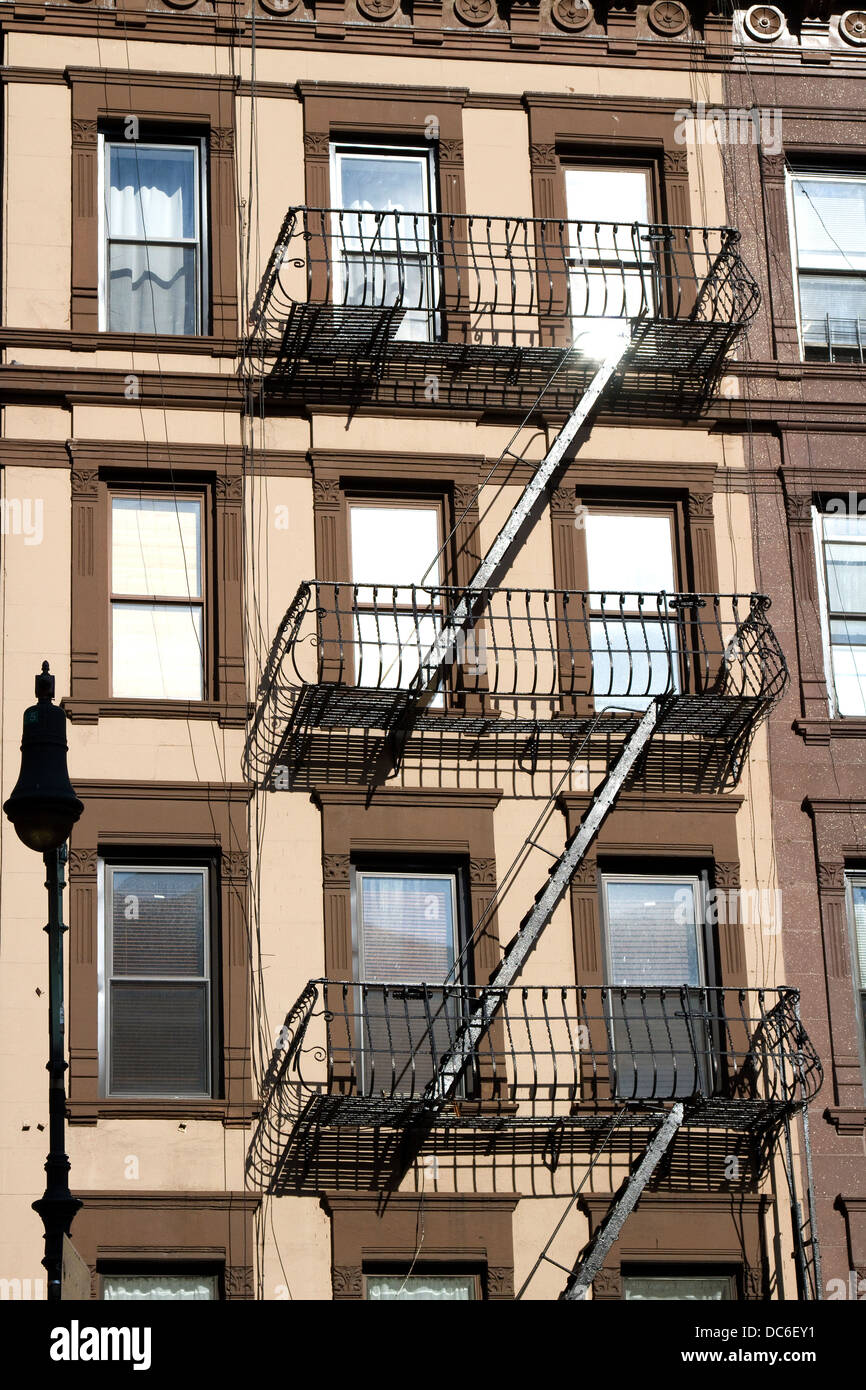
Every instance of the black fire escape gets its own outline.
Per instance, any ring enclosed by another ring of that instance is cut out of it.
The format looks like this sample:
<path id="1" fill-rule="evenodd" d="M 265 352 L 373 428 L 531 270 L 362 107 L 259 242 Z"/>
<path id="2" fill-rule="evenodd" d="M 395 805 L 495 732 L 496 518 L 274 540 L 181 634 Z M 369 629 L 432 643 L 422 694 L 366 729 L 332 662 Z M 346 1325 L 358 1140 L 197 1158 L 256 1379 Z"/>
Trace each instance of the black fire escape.
<path id="1" fill-rule="evenodd" d="M 530 412 L 543 406 L 568 417 L 472 579 L 463 587 L 305 582 L 294 597 L 272 644 L 246 749 L 247 775 L 265 790 L 390 777 L 410 758 L 513 759 L 522 765 L 582 760 L 608 770 L 487 983 L 313 980 L 290 1011 L 263 1083 L 261 1117 L 247 1160 L 251 1177 L 272 1192 L 297 1191 L 329 1143 L 337 1155 L 349 1134 L 391 1135 L 395 1182 L 427 1142 L 446 1134 L 456 1153 L 513 1146 L 555 1162 L 565 1152 L 592 1155 L 608 1141 L 612 1120 L 643 1137 L 628 1180 L 570 1278 L 563 1298 L 582 1297 L 642 1189 L 685 1134 L 738 1134 L 768 1163 L 776 1140 L 821 1084 L 821 1066 L 800 1023 L 796 989 L 530 986 L 516 980 L 623 788 L 636 783 L 722 789 L 737 783 L 755 729 L 786 686 L 787 670 L 761 595 L 584 593 L 508 587 L 508 569 L 598 414 L 682 417 L 699 411 L 759 301 L 732 230 L 294 208 L 289 211 L 256 301 L 251 356 L 260 362 L 259 388 L 272 404 L 421 400 L 433 381 L 439 401 Z M 801 1292 L 819 1286 L 800 1245 Z"/>

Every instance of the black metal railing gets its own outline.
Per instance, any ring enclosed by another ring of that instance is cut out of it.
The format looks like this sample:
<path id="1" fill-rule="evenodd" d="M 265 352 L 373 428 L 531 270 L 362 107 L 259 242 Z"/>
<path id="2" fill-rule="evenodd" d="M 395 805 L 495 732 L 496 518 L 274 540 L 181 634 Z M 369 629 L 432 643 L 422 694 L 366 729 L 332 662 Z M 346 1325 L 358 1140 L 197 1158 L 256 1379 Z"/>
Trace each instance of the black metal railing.
<path id="1" fill-rule="evenodd" d="M 251 316 L 252 335 L 277 347 L 293 310 L 300 306 L 330 306 L 331 314 L 320 348 L 346 355 L 371 345 L 371 324 L 385 338 L 533 347 L 574 342 L 591 357 L 604 352 L 604 320 L 623 319 L 714 325 L 739 330 L 755 315 L 760 292 L 738 253 L 739 233 L 731 228 L 352 209 L 290 207 L 257 295 Z M 305 340 L 308 350 L 316 350 L 313 330 Z"/>
<path id="2" fill-rule="evenodd" d="M 259 691 L 266 699 L 274 684 L 335 685 L 370 691 L 400 691 L 438 683 L 427 709 L 451 707 L 469 692 L 479 693 L 505 713 L 509 702 L 587 698 L 598 711 L 608 707 L 641 709 L 653 696 L 708 694 L 771 701 L 785 688 L 786 664 L 767 616 L 771 600 L 761 595 L 636 593 L 622 594 L 500 588 L 486 590 L 477 597 L 478 620 L 449 646 L 441 638 L 445 616 L 454 609 L 464 593 L 457 587 L 309 582 L 301 586 L 276 637 Z"/>
<path id="3" fill-rule="evenodd" d="M 796 1107 L 817 1093 L 823 1077 L 820 1062 L 798 1016 L 799 992 L 790 988 L 726 988 L 661 985 L 591 987 L 520 985 L 497 991 L 499 1006 L 491 1027 L 469 1052 L 456 1099 L 459 1106 L 535 1116 L 570 1116 L 599 1102 L 644 1103 L 682 1099 L 713 1104 L 712 1115 L 722 1124 L 727 1111 L 748 1125 L 749 1107 Z M 346 1102 L 341 1119 L 393 1115 L 412 1104 L 434 1105 L 443 1063 L 479 1004 L 481 989 L 458 985 L 321 980 L 310 981 L 288 1018 L 262 1086 L 263 1112 L 286 1087 L 297 1094 L 294 1105 L 283 1095 L 278 1105 L 287 1113 L 299 1113 L 310 1094 Z"/>

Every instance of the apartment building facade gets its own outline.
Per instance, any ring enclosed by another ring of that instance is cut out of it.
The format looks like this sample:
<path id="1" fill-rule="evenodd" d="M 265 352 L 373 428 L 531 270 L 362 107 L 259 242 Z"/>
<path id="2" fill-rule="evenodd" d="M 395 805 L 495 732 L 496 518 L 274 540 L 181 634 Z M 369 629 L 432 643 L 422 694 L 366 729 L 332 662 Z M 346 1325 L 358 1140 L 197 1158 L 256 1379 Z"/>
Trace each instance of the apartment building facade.
<path id="1" fill-rule="evenodd" d="M 809 1298 L 866 1265 L 863 1162 L 863 891 L 859 564 L 860 260 L 862 15 L 689 8 L 677 0 L 595 9 L 579 0 L 500 5 L 493 0 L 253 0 L 4 6 L 3 426 L 3 749 L 9 787 L 33 675 L 48 657 L 69 719 L 70 776 L 86 807 L 68 845 L 68 1147 L 80 1210 L 71 1232 L 99 1298 L 552 1299 L 583 1252 L 598 1250 L 592 1298 Z M 38 1280 L 42 1236 L 31 1208 L 43 1161 L 45 965 L 41 874 L 5 826 L 2 838 L 3 1267 L 7 1278 Z M 617 1242 L 600 1235 L 619 1188 L 671 1114 L 677 1121 Z M 533 951 L 494 996 L 486 991 L 533 914 Z M 818 1271 L 810 1209 L 810 1156 L 823 1263 Z M 556 455 L 583 401 L 582 434 Z M 598 831 L 563 865 L 594 814 Z"/>

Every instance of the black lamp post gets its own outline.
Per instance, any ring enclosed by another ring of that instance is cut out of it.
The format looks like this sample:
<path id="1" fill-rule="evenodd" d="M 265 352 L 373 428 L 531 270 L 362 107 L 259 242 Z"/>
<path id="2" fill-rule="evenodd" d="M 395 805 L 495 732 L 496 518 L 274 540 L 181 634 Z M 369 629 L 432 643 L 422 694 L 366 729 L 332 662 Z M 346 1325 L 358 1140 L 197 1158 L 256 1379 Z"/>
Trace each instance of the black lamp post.
<path id="1" fill-rule="evenodd" d="M 65 711 L 53 705 L 55 683 L 47 662 L 43 662 L 41 674 L 35 678 L 35 692 L 39 703 L 24 711 L 20 774 L 15 788 L 2 807 L 23 844 L 43 855 L 49 899 L 48 937 L 49 941 L 49 1153 L 45 1164 L 46 1188 L 43 1197 L 32 1204 L 42 1219 L 45 1233 L 45 1254 L 42 1262 L 47 1272 L 47 1300 L 61 1300 L 63 1238 L 70 1233 L 72 1219 L 82 1204 L 69 1190 L 69 1161 L 65 1149 L 65 1067 L 63 984 L 63 942 L 62 895 L 65 882 L 66 841 L 83 808 L 68 779 Z"/>

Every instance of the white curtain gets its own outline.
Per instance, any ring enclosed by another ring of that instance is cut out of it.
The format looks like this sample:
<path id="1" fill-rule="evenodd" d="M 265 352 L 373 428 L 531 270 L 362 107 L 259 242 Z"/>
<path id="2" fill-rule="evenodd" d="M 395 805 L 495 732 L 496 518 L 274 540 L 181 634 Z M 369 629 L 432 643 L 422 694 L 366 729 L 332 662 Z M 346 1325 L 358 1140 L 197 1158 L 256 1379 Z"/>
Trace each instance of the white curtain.
<path id="1" fill-rule="evenodd" d="M 102 1277 L 103 1300 L 213 1300 L 217 1299 L 216 1277 L 191 1274 L 167 1275 L 107 1274 Z"/>
<path id="2" fill-rule="evenodd" d="M 367 1275 L 367 1299 L 372 1300 L 415 1300 L 470 1301 L 475 1300 L 475 1280 L 473 1276 L 462 1276 L 446 1277 L 418 1275 L 407 1278 L 400 1275 L 393 1276 Z"/>

